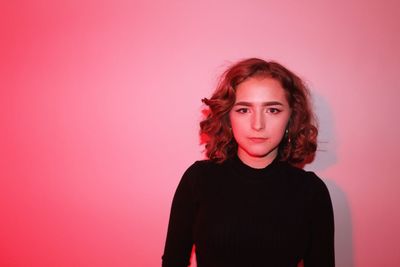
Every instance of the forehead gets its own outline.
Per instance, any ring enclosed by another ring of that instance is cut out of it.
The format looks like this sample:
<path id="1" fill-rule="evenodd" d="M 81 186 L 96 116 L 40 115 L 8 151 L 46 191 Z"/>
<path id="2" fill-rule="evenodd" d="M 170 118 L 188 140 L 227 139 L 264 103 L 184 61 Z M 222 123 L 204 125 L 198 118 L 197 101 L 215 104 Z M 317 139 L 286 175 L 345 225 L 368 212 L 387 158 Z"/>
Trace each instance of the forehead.
<path id="1" fill-rule="evenodd" d="M 236 101 L 262 102 L 269 101 L 279 101 L 284 103 L 288 103 L 286 92 L 278 80 L 274 79 L 270 77 L 250 77 L 237 86 L 236 91 Z"/>

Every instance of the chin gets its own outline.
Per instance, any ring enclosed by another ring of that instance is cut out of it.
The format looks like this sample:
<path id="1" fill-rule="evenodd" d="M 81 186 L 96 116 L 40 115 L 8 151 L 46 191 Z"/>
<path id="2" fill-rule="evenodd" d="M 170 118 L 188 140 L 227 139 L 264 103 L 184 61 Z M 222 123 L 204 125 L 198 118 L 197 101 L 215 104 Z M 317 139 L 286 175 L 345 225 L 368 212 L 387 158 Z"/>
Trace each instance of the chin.
<path id="1" fill-rule="evenodd" d="M 248 155 L 252 156 L 250 157 L 264 158 L 272 155 L 270 154 L 273 154 L 273 151 L 249 151 Z"/>
<path id="2" fill-rule="evenodd" d="M 244 151 L 250 156 L 260 158 L 272 156 L 277 152 L 278 147 L 274 147 L 252 147 L 249 149 Z"/>

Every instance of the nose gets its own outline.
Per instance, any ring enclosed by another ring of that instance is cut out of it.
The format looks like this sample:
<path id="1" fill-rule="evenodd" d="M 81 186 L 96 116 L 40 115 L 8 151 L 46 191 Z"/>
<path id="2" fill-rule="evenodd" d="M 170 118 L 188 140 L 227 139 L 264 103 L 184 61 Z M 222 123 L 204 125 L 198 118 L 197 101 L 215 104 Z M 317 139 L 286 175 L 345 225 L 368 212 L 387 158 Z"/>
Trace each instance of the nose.
<path id="1" fill-rule="evenodd" d="M 254 130 L 259 131 L 265 128 L 265 120 L 263 112 L 259 111 L 253 113 L 252 121 L 252 125 L 251 125 Z"/>

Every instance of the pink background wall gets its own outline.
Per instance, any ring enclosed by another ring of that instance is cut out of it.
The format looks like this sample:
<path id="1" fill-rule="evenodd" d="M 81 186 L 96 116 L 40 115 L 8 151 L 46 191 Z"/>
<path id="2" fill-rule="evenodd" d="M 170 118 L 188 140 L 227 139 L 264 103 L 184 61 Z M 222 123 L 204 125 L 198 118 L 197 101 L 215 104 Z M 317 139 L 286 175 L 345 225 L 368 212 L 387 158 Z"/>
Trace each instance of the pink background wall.
<path id="1" fill-rule="evenodd" d="M 160 266 L 172 196 L 183 172 L 193 161 L 202 157 L 197 136 L 202 97 L 211 95 L 217 75 L 231 62 L 246 57 L 254 56 L 277 60 L 295 71 L 307 80 L 312 90 L 321 127 L 320 150 L 314 163 L 305 167 L 316 171 L 328 184 L 334 203 L 336 227 L 337 267 L 400 266 L 398 247 L 400 233 L 398 156 L 400 129 L 398 115 L 400 52 L 400 5 L 398 1 L 256 1 L 143 1 L 60 1 L 40 0 L 36 1 L 3 1 L 0 5 L 0 256 L 0 266 L 151 266 Z"/>

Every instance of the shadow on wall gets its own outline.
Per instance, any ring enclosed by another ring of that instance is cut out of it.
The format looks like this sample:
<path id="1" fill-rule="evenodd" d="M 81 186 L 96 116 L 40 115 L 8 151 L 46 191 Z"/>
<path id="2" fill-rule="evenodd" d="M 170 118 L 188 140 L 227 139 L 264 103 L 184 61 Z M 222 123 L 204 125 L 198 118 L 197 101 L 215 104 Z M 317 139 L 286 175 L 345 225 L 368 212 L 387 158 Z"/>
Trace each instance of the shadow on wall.
<path id="1" fill-rule="evenodd" d="M 341 267 L 354 267 L 353 253 L 352 230 L 351 215 L 346 195 L 333 181 L 328 179 L 325 182 L 330 192 L 333 204 L 335 221 L 335 244 L 336 262 L 336 266 Z"/>
<path id="2" fill-rule="evenodd" d="M 328 177 L 322 177 L 329 190 L 333 204 L 335 223 L 335 242 L 336 266 L 341 267 L 354 267 L 353 251 L 352 228 L 351 212 L 348 199 L 345 193 L 334 181 Z M 318 143 L 319 147 L 315 161 L 311 164 L 310 169 L 314 170 L 318 173 L 323 171 L 337 163 L 337 155 L 336 151 L 338 146 L 337 138 L 335 138 L 335 130 L 333 116 L 329 104 L 322 96 L 315 93 L 314 90 L 313 96 L 316 113 L 318 116 L 320 133 L 319 134 Z"/>

